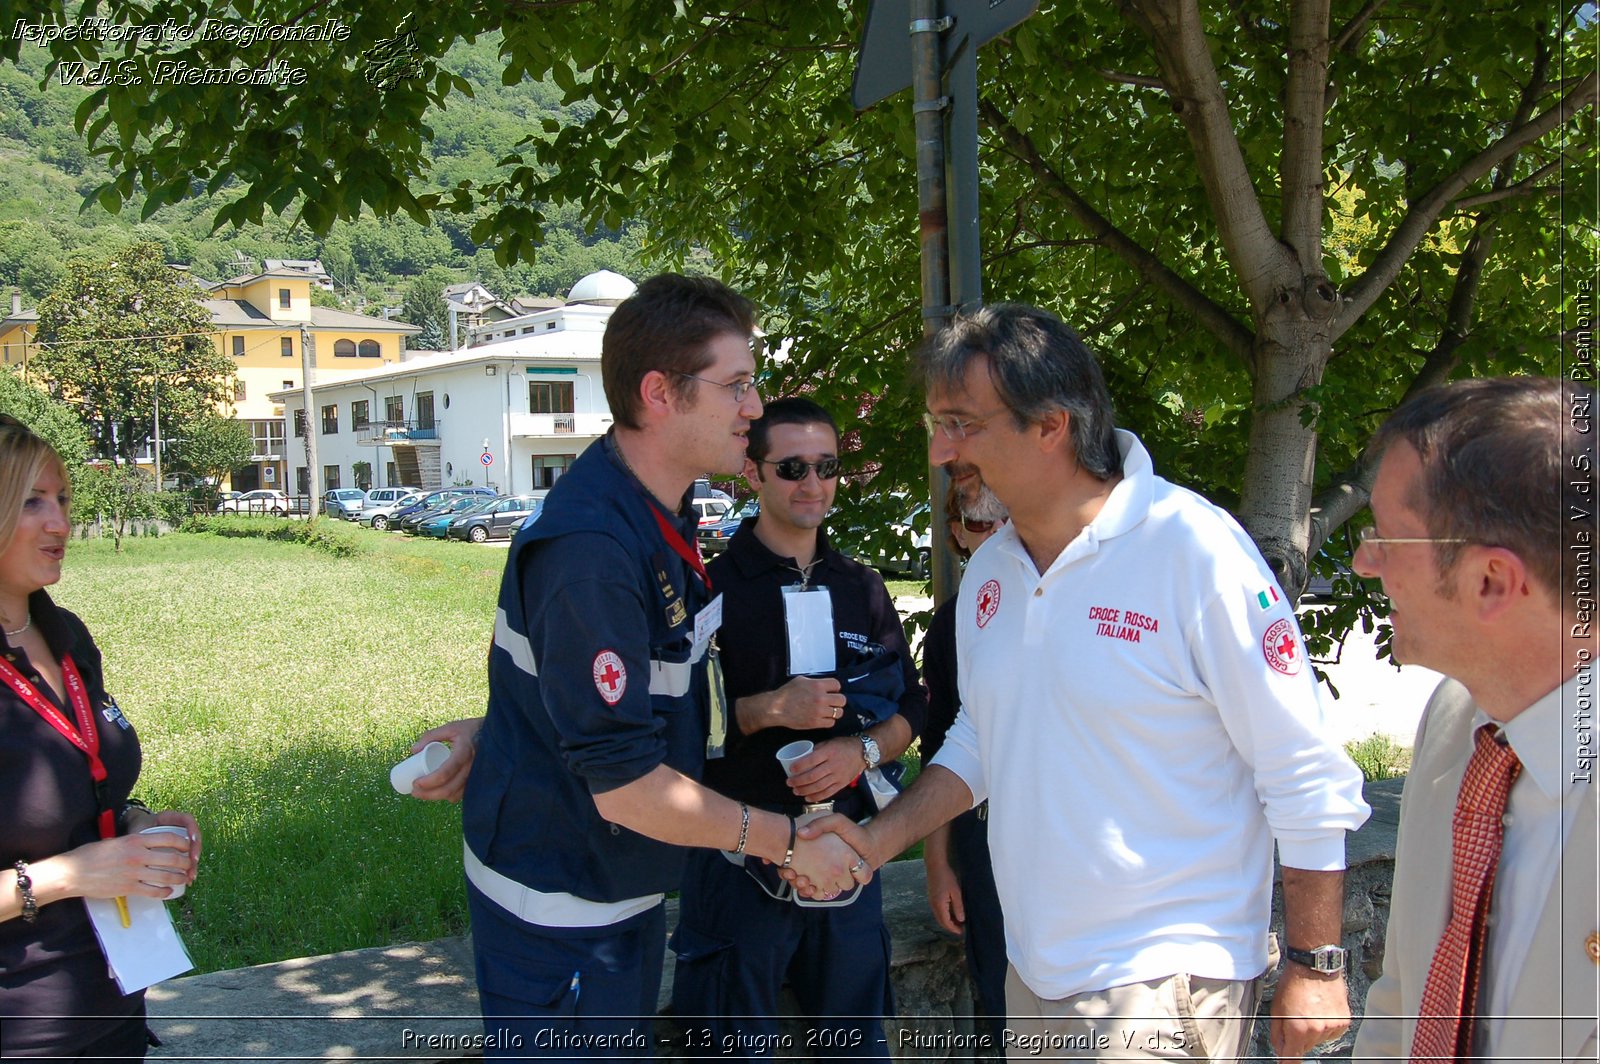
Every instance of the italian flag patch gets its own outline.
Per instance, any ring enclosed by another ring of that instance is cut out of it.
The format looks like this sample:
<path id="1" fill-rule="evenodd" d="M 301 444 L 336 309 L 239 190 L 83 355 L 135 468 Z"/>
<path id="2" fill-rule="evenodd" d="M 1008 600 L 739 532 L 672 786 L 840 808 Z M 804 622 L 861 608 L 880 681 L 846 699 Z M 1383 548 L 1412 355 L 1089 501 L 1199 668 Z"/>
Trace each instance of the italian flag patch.
<path id="1" fill-rule="evenodd" d="M 1269 609 L 1280 600 L 1275 587 L 1270 586 L 1258 592 L 1257 599 L 1261 609 L 1265 610 Z"/>

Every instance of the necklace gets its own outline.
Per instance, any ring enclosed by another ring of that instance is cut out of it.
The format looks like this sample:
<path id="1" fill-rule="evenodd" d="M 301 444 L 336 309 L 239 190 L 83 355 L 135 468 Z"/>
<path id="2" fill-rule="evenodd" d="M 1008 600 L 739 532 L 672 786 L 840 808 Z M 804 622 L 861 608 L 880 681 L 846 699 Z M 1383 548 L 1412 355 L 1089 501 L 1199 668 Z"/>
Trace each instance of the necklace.
<path id="1" fill-rule="evenodd" d="M 800 591 L 804 592 L 808 590 L 812 572 L 820 562 L 821 558 L 820 554 L 804 567 L 787 563 L 785 567 L 799 574 L 801 578 Z"/>
<path id="2" fill-rule="evenodd" d="M 645 492 L 667 509 L 670 513 L 681 516 L 681 502 L 670 504 L 663 500 L 647 485 L 643 481 L 634 470 L 629 462 L 618 441 L 613 437 L 612 444 L 612 449 L 625 470 Z"/>
<path id="3" fill-rule="evenodd" d="M 4 630 L 5 637 L 9 640 L 25 633 L 31 628 L 32 624 L 31 610 L 28 615 L 27 620 L 22 626 L 14 630 Z"/>

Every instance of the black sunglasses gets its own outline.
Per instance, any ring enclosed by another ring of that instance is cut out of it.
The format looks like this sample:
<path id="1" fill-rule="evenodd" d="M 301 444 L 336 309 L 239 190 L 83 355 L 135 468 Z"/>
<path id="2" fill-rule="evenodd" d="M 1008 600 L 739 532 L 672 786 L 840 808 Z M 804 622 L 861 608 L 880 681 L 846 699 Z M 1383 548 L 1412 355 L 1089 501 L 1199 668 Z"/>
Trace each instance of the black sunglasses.
<path id="1" fill-rule="evenodd" d="M 966 518 L 961 518 L 960 521 L 965 530 L 970 533 L 979 534 L 991 531 L 995 525 L 995 522 L 991 520 L 977 520 Z"/>
<path id="2" fill-rule="evenodd" d="M 756 460 L 763 464 L 772 465 L 780 478 L 787 481 L 796 482 L 804 480 L 810 471 L 814 469 L 819 479 L 826 480 L 835 478 L 839 474 L 840 462 L 837 457 L 828 457 L 811 464 L 797 457 L 791 457 L 779 461 Z"/>

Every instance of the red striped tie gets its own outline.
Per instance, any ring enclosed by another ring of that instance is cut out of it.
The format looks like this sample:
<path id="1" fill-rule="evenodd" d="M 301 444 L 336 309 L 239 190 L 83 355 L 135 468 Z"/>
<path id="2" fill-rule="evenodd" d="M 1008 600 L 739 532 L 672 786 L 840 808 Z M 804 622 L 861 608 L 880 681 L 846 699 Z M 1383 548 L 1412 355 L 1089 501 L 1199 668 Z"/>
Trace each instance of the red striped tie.
<path id="1" fill-rule="evenodd" d="M 1474 750 L 1463 777 L 1454 817 L 1451 904 L 1450 919 L 1438 943 L 1424 987 L 1411 1055 L 1412 1063 L 1470 1058 L 1482 957 L 1486 948 L 1491 897 L 1503 840 L 1503 817 L 1509 792 L 1522 767 L 1514 751 L 1495 738 L 1492 724 L 1477 729 Z"/>

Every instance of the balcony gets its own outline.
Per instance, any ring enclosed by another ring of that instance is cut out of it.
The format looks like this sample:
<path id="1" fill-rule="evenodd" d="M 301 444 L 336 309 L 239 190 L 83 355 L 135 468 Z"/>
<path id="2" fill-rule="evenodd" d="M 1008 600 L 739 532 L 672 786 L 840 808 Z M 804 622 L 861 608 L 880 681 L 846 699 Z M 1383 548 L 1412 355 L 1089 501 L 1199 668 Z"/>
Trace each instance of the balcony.
<path id="1" fill-rule="evenodd" d="M 546 438 L 578 435 L 585 436 L 601 436 L 610 428 L 613 418 L 608 414 L 582 413 L 513 413 L 510 417 L 510 433 L 515 438 Z"/>
<path id="2" fill-rule="evenodd" d="M 438 445 L 443 421 L 436 419 L 422 427 L 416 421 L 373 421 L 356 428 L 356 445 L 364 447 L 372 446 L 405 445 Z"/>

